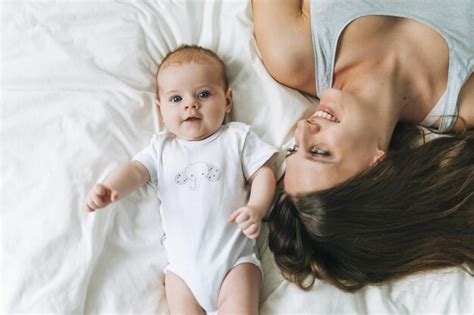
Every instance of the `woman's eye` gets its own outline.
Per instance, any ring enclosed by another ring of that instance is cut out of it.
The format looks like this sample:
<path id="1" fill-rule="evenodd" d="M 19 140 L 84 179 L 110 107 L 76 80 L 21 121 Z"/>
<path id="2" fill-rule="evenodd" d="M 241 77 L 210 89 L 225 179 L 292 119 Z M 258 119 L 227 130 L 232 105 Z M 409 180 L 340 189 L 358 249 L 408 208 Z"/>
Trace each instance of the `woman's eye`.
<path id="1" fill-rule="evenodd" d="M 183 99 L 181 98 L 183 97 L 179 96 L 175 95 L 177 96 L 172 96 L 170 99 L 170 101 L 176 103 L 181 101 Z"/>
<path id="2" fill-rule="evenodd" d="M 330 152 L 316 147 L 312 147 L 310 150 L 310 152 L 313 156 L 314 155 L 325 157 L 329 157 L 331 155 Z"/>
<path id="3" fill-rule="evenodd" d="M 295 145 L 292 146 L 287 148 L 287 152 L 286 156 L 288 157 L 289 156 L 297 151 L 297 146 Z"/>
<path id="4" fill-rule="evenodd" d="M 198 93 L 198 98 L 202 98 L 201 99 L 209 97 L 212 94 L 208 91 L 203 91 Z"/>

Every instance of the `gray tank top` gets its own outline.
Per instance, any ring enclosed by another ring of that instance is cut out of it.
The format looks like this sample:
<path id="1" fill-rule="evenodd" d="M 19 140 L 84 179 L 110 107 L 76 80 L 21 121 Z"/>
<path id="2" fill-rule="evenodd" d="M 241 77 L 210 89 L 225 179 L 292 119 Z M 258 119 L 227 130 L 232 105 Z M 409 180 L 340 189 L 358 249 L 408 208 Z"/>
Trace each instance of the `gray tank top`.
<path id="1" fill-rule="evenodd" d="M 442 115 L 438 132 L 446 132 L 451 129 L 458 116 L 457 100 L 462 87 L 474 71 L 474 0 L 340 0 L 312 0 L 310 5 L 311 15 L 313 46 L 315 54 L 317 73 L 317 94 L 333 85 L 333 73 L 337 45 L 339 37 L 346 26 L 359 17 L 374 15 L 382 15 L 402 17 L 413 19 L 431 27 L 439 33 L 446 41 L 449 51 L 449 63 L 447 87 L 444 97 L 439 105 Z"/>

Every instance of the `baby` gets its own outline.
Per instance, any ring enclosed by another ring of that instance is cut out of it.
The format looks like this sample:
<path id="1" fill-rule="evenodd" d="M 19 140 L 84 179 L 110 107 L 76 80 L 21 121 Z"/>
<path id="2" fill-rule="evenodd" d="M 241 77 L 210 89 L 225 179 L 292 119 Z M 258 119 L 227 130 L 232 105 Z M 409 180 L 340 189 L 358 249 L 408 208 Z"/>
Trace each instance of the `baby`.
<path id="1" fill-rule="evenodd" d="M 169 263 L 165 269 L 165 287 L 170 313 L 199 314 L 218 311 L 224 313 L 258 313 L 259 291 L 262 276 L 260 263 L 255 253 L 255 239 L 260 233 L 263 218 L 272 201 L 275 190 L 275 178 L 269 164 L 276 151 L 257 137 L 245 124 L 234 122 L 223 124 L 225 114 L 230 112 L 232 107 L 232 92 L 227 83 L 224 64 L 212 51 L 198 46 L 182 46 L 166 56 L 158 69 L 157 80 L 158 85 L 156 102 L 167 130 L 154 135 L 149 146 L 135 156 L 132 161 L 114 170 L 103 183 L 96 184 L 87 195 L 85 209 L 91 211 L 105 207 L 147 183 L 158 189 L 161 205 L 160 209 L 165 235 L 163 239 Z"/>

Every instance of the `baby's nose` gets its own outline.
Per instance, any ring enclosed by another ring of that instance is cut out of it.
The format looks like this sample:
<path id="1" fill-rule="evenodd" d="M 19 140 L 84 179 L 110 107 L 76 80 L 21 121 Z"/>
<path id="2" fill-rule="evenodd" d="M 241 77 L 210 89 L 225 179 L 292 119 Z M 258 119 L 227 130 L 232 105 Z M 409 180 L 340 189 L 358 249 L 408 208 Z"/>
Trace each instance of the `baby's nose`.
<path id="1" fill-rule="evenodd" d="M 187 102 L 185 107 L 186 109 L 191 108 L 195 109 L 199 108 L 199 104 L 197 100 L 193 98 L 194 99 L 192 99 L 188 102 Z"/>

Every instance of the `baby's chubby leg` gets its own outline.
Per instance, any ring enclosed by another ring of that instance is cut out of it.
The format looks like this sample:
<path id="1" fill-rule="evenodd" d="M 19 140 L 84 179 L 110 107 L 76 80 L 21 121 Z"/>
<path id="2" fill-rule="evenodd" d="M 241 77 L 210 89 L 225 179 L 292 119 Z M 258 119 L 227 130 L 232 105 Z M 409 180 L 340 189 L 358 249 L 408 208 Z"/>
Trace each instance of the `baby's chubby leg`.
<path id="1" fill-rule="evenodd" d="M 259 306 L 259 301 L 261 278 L 261 273 L 258 267 L 250 263 L 243 263 L 236 266 L 230 270 L 223 281 L 218 298 L 218 315 L 231 314 L 258 314 Z"/>
<path id="2" fill-rule="evenodd" d="M 166 296 L 168 304 L 170 314 L 203 315 L 206 314 L 199 304 L 191 291 L 184 281 L 184 280 L 174 273 L 169 271 L 167 271 L 165 275 L 165 284 Z"/>

